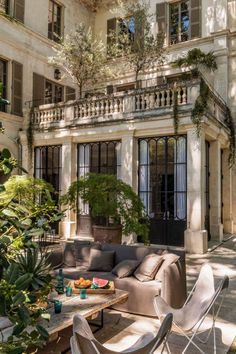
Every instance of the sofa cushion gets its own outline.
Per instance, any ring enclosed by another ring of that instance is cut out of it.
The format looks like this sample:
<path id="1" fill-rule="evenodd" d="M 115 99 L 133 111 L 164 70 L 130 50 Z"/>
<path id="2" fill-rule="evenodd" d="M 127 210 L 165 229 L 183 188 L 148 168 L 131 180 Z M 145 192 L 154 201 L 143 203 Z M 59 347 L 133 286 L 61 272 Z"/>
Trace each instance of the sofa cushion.
<path id="1" fill-rule="evenodd" d="M 76 266 L 75 253 L 75 248 L 74 243 L 65 242 L 64 247 L 63 260 L 64 266 L 69 267 L 74 267 Z"/>
<path id="2" fill-rule="evenodd" d="M 140 263 L 140 261 L 135 260 L 131 260 L 127 259 L 127 260 L 122 261 L 115 266 L 112 270 L 112 273 L 118 277 L 118 278 L 122 278 L 131 276 L 139 265 Z"/>
<path id="3" fill-rule="evenodd" d="M 105 279 L 111 281 L 115 279 L 117 277 L 110 272 L 103 272 L 89 271 L 88 272 L 87 267 L 67 267 L 69 268 L 64 268 L 63 271 L 65 279 L 77 280 L 78 279 L 81 277 L 92 280 L 94 276 L 95 277 Z M 55 270 L 54 273 L 55 277 L 58 273 L 58 270 Z"/>
<path id="4" fill-rule="evenodd" d="M 76 266 L 88 266 L 89 264 L 90 250 L 93 249 L 101 249 L 101 244 L 97 242 L 92 243 L 88 241 L 75 240 L 74 242 L 75 246 L 75 252 Z"/>
<path id="5" fill-rule="evenodd" d="M 114 264 L 114 258 L 115 252 L 113 251 L 103 251 L 95 249 L 91 249 L 90 253 L 88 270 L 91 271 L 104 271 L 108 272 L 112 271 Z"/>
<path id="6" fill-rule="evenodd" d="M 180 257 L 177 255 L 172 253 L 168 253 L 165 251 L 162 256 L 163 257 L 163 261 L 155 276 L 155 279 L 161 281 L 164 273 L 164 271 L 169 265 L 178 261 Z"/>
<path id="7" fill-rule="evenodd" d="M 153 300 L 156 295 L 160 295 L 161 291 L 161 282 L 155 281 L 157 280 L 152 280 L 148 282 L 141 282 L 137 280 L 134 276 L 130 276 L 132 277 L 120 278 L 116 277 L 114 280 L 115 288 L 129 292 L 128 300 L 122 304 L 118 304 L 112 307 L 118 310 L 149 316 L 156 316 L 156 314 L 153 303 Z"/>
<path id="8" fill-rule="evenodd" d="M 152 253 L 144 257 L 144 258 L 139 266 L 134 273 L 134 275 L 139 281 L 144 282 L 148 281 L 153 280 L 163 260 L 162 256 Z"/>

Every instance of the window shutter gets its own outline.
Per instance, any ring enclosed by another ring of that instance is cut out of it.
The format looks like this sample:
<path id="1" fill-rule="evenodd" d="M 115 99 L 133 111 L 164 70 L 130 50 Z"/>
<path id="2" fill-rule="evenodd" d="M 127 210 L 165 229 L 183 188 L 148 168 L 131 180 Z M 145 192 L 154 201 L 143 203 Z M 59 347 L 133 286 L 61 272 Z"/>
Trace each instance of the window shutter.
<path id="1" fill-rule="evenodd" d="M 108 95 L 113 94 L 114 90 L 114 89 L 113 85 L 108 85 L 107 88 L 107 93 Z"/>
<path id="2" fill-rule="evenodd" d="M 75 89 L 69 86 L 66 86 L 66 101 L 75 100 L 76 98 Z"/>
<path id="3" fill-rule="evenodd" d="M 191 39 L 195 38 L 199 38 L 201 35 L 201 0 L 191 0 L 191 15 L 190 19 L 191 33 Z"/>
<path id="4" fill-rule="evenodd" d="M 158 27 L 158 33 L 162 32 L 165 33 L 166 33 L 166 27 L 167 9 L 167 5 L 164 1 L 163 3 L 156 4 L 156 19 Z"/>
<path id="5" fill-rule="evenodd" d="M 23 83 L 23 65 L 17 62 L 13 61 L 12 66 L 12 112 L 13 114 L 22 116 L 22 103 Z"/>
<path id="6" fill-rule="evenodd" d="M 116 39 L 115 38 L 117 22 L 117 20 L 116 18 L 112 18 L 112 19 L 107 20 L 107 52 L 109 55 L 109 49 L 114 43 Z"/>
<path id="7" fill-rule="evenodd" d="M 44 77 L 35 73 L 33 73 L 33 107 L 37 107 L 40 105 L 44 104 L 45 79 Z"/>
<path id="8" fill-rule="evenodd" d="M 24 14 L 25 4 L 25 0 L 15 0 L 14 5 L 14 17 L 21 22 L 24 23 Z"/>

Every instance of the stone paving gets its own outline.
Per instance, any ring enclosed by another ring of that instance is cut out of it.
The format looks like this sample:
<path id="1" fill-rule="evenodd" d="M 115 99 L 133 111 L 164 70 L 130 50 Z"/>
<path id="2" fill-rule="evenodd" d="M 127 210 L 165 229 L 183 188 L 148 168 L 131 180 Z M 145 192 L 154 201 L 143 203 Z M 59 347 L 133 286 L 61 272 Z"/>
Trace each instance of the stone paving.
<path id="1" fill-rule="evenodd" d="M 198 275 L 201 265 L 206 262 L 210 263 L 213 269 L 216 279 L 227 273 L 230 278 L 230 284 L 229 291 L 222 307 L 216 326 L 217 346 L 218 347 L 217 354 L 223 354 L 228 353 L 230 347 L 236 335 L 236 236 L 232 236 L 216 248 L 213 242 L 210 251 L 203 255 L 187 255 L 187 280 L 188 290 L 192 287 Z M 136 341 L 142 334 L 148 331 L 155 332 L 159 329 L 159 321 L 156 319 L 128 314 L 123 313 L 111 310 L 107 310 L 105 314 L 105 319 L 104 328 L 96 333 L 96 337 L 103 343 L 111 349 L 119 351 L 126 348 Z M 71 328 L 63 332 L 57 342 L 50 344 L 38 353 L 51 354 L 59 354 L 63 348 L 67 347 L 69 343 L 69 339 L 71 335 Z M 169 339 L 171 352 L 177 354 L 181 352 L 186 342 L 183 337 L 172 334 Z M 213 353 L 212 335 L 207 345 L 202 347 L 206 354 Z M 192 354 L 199 353 L 192 345 L 187 352 Z M 231 353 L 236 353 L 231 346 Z M 160 353 L 159 349 L 154 353 Z"/>

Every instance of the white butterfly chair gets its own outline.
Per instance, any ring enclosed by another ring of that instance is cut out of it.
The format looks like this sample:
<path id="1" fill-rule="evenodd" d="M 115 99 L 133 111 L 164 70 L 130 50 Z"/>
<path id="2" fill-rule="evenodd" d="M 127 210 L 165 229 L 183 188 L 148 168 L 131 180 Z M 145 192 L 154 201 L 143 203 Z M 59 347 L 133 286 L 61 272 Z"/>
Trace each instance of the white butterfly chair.
<path id="1" fill-rule="evenodd" d="M 72 354 L 116 354 L 120 353 L 133 354 L 152 354 L 157 348 L 163 344 L 162 353 L 166 346 L 166 341 L 172 325 L 172 314 L 167 314 L 156 336 L 149 332 L 143 335 L 134 345 L 123 351 L 119 352 L 111 350 L 107 348 L 99 342 L 95 338 L 89 326 L 87 321 L 80 315 L 78 314 L 74 316 L 73 323 L 73 335 L 70 341 Z M 169 354 L 168 347 L 167 349 Z"/>
<path id="2" fill-rule="evenodd" d="M 154 306 L 158 317 L 162 320 L 167 313 L 171 312 L 173 315 L 173 320 L 172 331 L 178 334 L 184 335 L 188 339 L 188 343 L 181 354 L 186 352 L 191 342 L 202 354 L 206 353 L 193 341 L 195 336 L 201 343 L 207 343 L 211 333 L 213 330 L 214 346 L 214 354 L 216 354 L 215 322 L 219 313 L 227 288 L 228 290 L 229 280 L 228 276 L 225 276 L 220 280 L 215 290 L 213 271 L 209 264 L 204 264 L 201 269 L 197 280 L 185 303 L 181 309 L 172 309 L 160 296 L 156 296 L 154 300 Z M 208 314 L 212 309 L 212 325 L 205 339 L 199 338 L 200 331 L 200 327 Z M 216 301 L 221 294 L 223 296 L 217 305 Z"/>

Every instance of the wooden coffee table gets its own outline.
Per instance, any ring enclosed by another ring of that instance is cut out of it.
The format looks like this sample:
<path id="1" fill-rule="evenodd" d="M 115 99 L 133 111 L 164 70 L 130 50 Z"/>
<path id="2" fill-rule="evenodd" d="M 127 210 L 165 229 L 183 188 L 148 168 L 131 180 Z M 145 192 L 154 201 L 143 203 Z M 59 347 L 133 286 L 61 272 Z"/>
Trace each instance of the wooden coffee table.
<path id="1" fill-rule="evenodd" d="M 49 341 L 54 340 L 58 336 L 58 332 L 72 325 L 73 323 L 73 318 L 76 313 L 78 313 L 83 316 L 87 319 L 92 319 L 106 308 L 107 308 L 115 304 L 120 303 L 127 301 L 128 297 L 128 292 L 122 290 L 116 289 L 114 293 L 110 294 L 88 294 L 86 299 L 82 300 L 80 299 L 79 295 L 73 295 L 70 297 L 66 297 L 66 294 L 58 295 L 57 299 L 62 301 L 62 310 L 60 314 L 54 314 L 54 308 L 49 308 L 48 312 L 51 314 L 50 322 L 44 321 L 41 323 L 49 333 Z"/>

